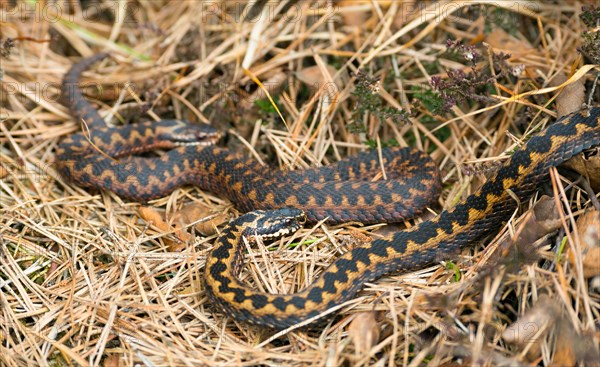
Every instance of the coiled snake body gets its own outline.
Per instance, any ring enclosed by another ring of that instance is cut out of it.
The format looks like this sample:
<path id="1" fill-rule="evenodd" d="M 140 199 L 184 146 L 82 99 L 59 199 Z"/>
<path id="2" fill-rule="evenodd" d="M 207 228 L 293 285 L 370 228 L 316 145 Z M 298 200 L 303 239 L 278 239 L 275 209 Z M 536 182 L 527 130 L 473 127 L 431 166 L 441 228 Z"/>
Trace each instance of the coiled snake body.
<path id="1" fill-rule="evenodd" d="M 57 167 L 62 174 L 73 182 L 83 187 L 108 189 L 125 198 L 143 202 L 163 196 L 178 187 L 191 184 L 227 197 L 241 210 L 271 209 L 289 206 L 302 208 L 312 223 L 327 218 L 330 224 L 352 221 L 366 223 L 395 222 L 414 217 L 437 198 L 441 187 L 439 174 L 435 163 L 424 153 L 415 149 L 405 148 L 383 149 L 381 161 L 376 151 L 359 154 L 326 167 L 291 172 L 273 171 L 244 156 L 213 145 L 219 134 L 210 126 L 174 120 L 141 123 L 108 129 L 98 113 L 85 99 L 77 86 L 80 74 L 89 65 L 107 56 L 99 53 L 74 65 L 64 78 L 63 99 L 73 115 L 89 127 L 89 133 L 76 133 L 64 140 L 57 149 Z M 151 151 L 159 148 L 171 149 L 159 158 L 130 157 L 124 160 L 118 158 Z M 382 164 L 386 169 L 388 180 L 371 182 L 371 178 L 381 171 Z"/>
<path id="2" fill-rule="evenodd" d="M 296 294 L 282 295 L 260 293 L 236 279 L 243 261 L 243 238 L 265 237 L 270 238 L 297 230 L 307 219 L 312 222 L 327 218 L 330 224 L 353 220 L 365 223 L 398 221 L 416 215 L 436 197 L 441 183 L 433 162 L 417 151 L 402 149 L 384 150 L 381 163 L 376 152 L 362 154 L 327 167 L 291 173 L 273 173 L 252 161 L 218 147 L 200 145 L 215 138 L 217 134 L 209 129 L 174 120 L 137 124 L 119 128 L 106 128 L 101 118 L 76 87 L 79 75 L 87 66 L 106 56 L 101 54 L 76 64 L 66 76 L 63 93 L 74 115 L 92 128 L 89 138 L 81 133 L 69 137 L 57 149 L 57 165 L 62 174 L 82 186 L 109 189 L 124 197 L 144 201 L 161 196 L 179 186 L 192 183 L 230 198 L 243 211 L 289 207 L 299 208 L 252 212 L 239 217 L 226 227 L 206 261 L 205 284 L 208 297 L 236 319 L 279 329 L 288 327 L 313 317 L 353 297 L 365 284 L 387 273 L 416 269 L 448 257 L 474 241 L 497 230 L 518 206 L 515 197 L 522 201 L 528 199 L 548 176 L 548 170 L 585 149 L 600 143 L 600 107 L 564 117 L 528 141 L 475 193 L 451 209 L 443 212 L 433 219 L 391 236 L 352 249 L 336 260 L 309 286 Z M 115 159 L 156 148 L 171 148 L 159 158 L 132 157 L 122 162 Z M 372 182 L 368 181 L 381 167 L 382 162 L 392 173 L 392 180 Z M 405 169 L 405 180 L 399 178 L 396 168 Z"/>

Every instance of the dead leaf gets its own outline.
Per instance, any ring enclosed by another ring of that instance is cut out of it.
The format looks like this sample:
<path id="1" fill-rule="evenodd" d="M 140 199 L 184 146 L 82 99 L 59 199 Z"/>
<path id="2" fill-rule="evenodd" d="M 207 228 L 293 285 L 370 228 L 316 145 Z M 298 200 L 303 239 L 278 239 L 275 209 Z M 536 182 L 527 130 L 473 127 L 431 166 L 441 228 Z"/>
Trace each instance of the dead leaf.
<path id="1" fill-rule="evenodd" d="M 348 333 L 354 345 L 356 355 L 364 355 L 370 352 L 371 348 L 377 344 L 379 340 L 379 327 L 377 323 L 374 310 L 370 312 L 361 312 L 356 315 L 348 327 Z"/>
<path id="2" fill-rule="evenodd" d="M 422 16 L 422 11 L 421 4 L 415 0 L 403 0 L 399 5 L 396 12 L 392 25 L 392 29 L 395 31 L 402 29 L 404 26 L 417 17 Z"/>
<path id="3" fill-rule="evenodd" d="M 555 346 L 555 349 L 552 361 L 549 366 L 562 367 L 575 366 L 576 362 L 576 357 L 575 352 L 573 346 L 573 341 L 572 328 L 568 328 L 570 332 L 565 332 L 565 330 L 561 330 L 558 334 Z"/>
<path id="4" fill-rule="evenodd" d="M 169 231 L 169 226 L 165 221 L 164 223 L 163 215 L 155 209 L 151 207 L 141 206 L 138 210 L 138 214 L 147 222 L 155 226 L 161 230 Z"/>
<path id="5" fill-rule="evenodd" d="M 337 71 L 333 66 L 326 65 L 324 70 L 317 65 L 308 67 L 301 70 L 296 73 L 296 77 L 302 82 L 308 85 L 317 89 L 319 88 L 330 80 L 336 75 Z M 337 78 L 334 82 L 337 88 L 337 90 L 341 90 L 343 88 L 344 84 L 341 78 Z M 324 72 L 328 72 L 329 76 L 324 75 Z"/>
<path id="6" fill-rule="evenodd" d="M 496 27 L 492 32 L 487 35 L 485 42 L 494 48 L 496 51 L 501 50 L 511 54 L 511 59 L 518 58 L 533 53 L 537 53 L 536 49 L 527 41 L 523 39 L 518 39 L 505 31 L 501 27 Z"/>
<path id="7" fill-rule="evenodd" d="M 166 238 L 165 241 L 170 251 L 179 251 L 183 249 L 192 237 L 183 229 L 196 222 L 195 228 L 204 235 L 213 235 L 216 231 L 216 227 L 225 222 L 228 218 L 227 214 L 221 211 L 215 212 L 205 205 L 194 203 L 186 206 L 176 212 L 166 219 L 164 214 L 151 207 L 140 207 L 138 210 L 140 217 L 160 230 L 166 232 L 172 232 L 179 241 L 174 241 Z"/>
<path id="8" fill-rule="evenodd" d="M 103 364 L 106 367 L 117 367 L 121 365 L 120 360 L 120 355 L 118 354 L 113 354 L 111 353 L 104 359 Z"/>
<path id="9" fill-rule="evenodd" d="M 584 278 L 588 278 L 600 275 L 600 213 L 596 209 L 587 211 L 577 219 L 576 228 L 581 244 L 581 248 Z M 572 266 L 576 266 L 575 252 L 569 249 L 568 254 L 568 259 Z"/>
<path id="10" fill-rule="evenodd" d="M 342 247 L 351 249 L 352 248 L 371 242 L 372 238 L 363 232 L 356 230 L 349 230 L 341 233 L 337 235 L 337 240 Z"/>
<path id="11" fill-rule="evenodd" d="M 222 211 L 215 211 L 207 206 L 197 203 L 194 203 L 187 205 L 172 215 L 172 222 L 184 227 L 196 222 L 195 229 L 203 235 L 208 236 L 216 233 L 217 226 L 224 223 L 228 219 L 228 215 Z"/>
<path id="12" fill-rule="evenodd" d="M 589 331 L 583 331 L 579 333 L 575 330 L 573 325 L 569 319 L 562 317 L 556 323 L 556 331 L 557 339 L 555 343 L 554 354 L 549 366 L 557 367 L 582 365 L 583 366 L 598 366 L 600 361 L 600 351 L 598 347 L 598 342 L 595 330 Z"/>
<path id="13" fill-rule="evenodd" d="M 180 241 L 175 241 L 165 238 L 165 243 L 168 247 L 170 251 L 179 251 L 183 249 L 190 238 L 188 234 L 181 230 L 182 226 L 178 225 L 172 227 L 163 219 L 163 215 L 154 208 L 145 206 L 141 206 L 138 210 L 140 217 L 160 230 L 166 232 L 174 232 L 174 234 Z"/>
<path id="14" fill-rule="evenodd" d="M 8 174 L 8 170 L 2 165 L 0 163 L 0 179 L 1 179 L 5 178 Z"/>
<path id="15" fill-rule="evenodd" d="M 546 234 L 559 229 L 562 224 L 559 213 L 556 209 L 556 201 L 552 198 L 543 194 L 530 211 L 533 212 L 532 223 L 529 224 L 534 224 L 538 227 L 538 231 L 527 230 L 530 237 L 521 237 L 532 241 L 536 240 Z"/>
<path id="16" fill-rule="evenodd" d="M 593 190 L 600 191 L 600 155 L 595 155 L 587 158 L 582 155 L 583 154 L 579 154 L 562 164 L 566 167 L 574 171 L 587 178 Z"/>
<path id="17" fill-rule="evenodd" d="M 364 10 L 351 10 L 350 6 L 351 7 L 355 7 L 359 5 L 369 5 L 369 1 L 342 0 L 337 3 L 336 7 L 339 7 L 339 11 L 342 16 L 343 21 L 346 26 L 355 27 L 364 27 L 364 26 L 369 18 L 369 12 L 365 12 Z"/>
<path id="18" fill-rule="evenodd" d="M 556 108 L 558 116 L 559 117 L 565 116 L 571 113 L 578 111 L 585 100 L 585 87 L 582 80 L 578 80 L 569 84 L 561 90 L 560 94 L 556 97 Z M 557 74 L 550 82 L 550 86 L 557 86 L 562 84 L 569 79 L 564 74 Z"/>
<path id="19" fill-rule="evenodd" d="M 532 46 L 525 38 L 517 38 L 511 35 L 498 26 L 492 32 L 485 36 L 484 44 L 488 45 L 489 51 L 496 53 L 502 52 L 510 55 L 508 61 L 515 64 L 519 62 L 523 59 L 524 63 L 520 65 L 515 65 L 511 72 L 517 75 L 522 73 L 532 78 L 537 77 L 540 67 L 546 66 L 536 61 L 546 56 Z M 533 60 L 533 67 L 531 60 Z"/>
<path id="20" fill-rule="evenodd" d="M 548 196 L 544 195 L 540 199 L 525 215 L 525 219 L 519 224 L 513 237 L 502 242 L 498 247 L 496 262 L 506 265 L 508 273 L 513 273 L 519 270 L 523 265 L 537 261 L 539 257 L 537 249 L 539 249 L 540 241 L 546 241 L 545 236 L 559 229 L 562 225 L 555 201 Z"/>
<path id="21" fill-rule="evenodd" d="M 552 301 L 548 295 L 542 294 L 534 305 L 521 316 L 502 333 L 502 337 L 505 342 L 516 345 L 521 349 L 528 348 L 527 357 L 530 361 L 537 359 L 541 353 L 541 345 L 543 345 L 543 338 L 551 331 L 560 312 L 560 308 L 556 303 Z"/>

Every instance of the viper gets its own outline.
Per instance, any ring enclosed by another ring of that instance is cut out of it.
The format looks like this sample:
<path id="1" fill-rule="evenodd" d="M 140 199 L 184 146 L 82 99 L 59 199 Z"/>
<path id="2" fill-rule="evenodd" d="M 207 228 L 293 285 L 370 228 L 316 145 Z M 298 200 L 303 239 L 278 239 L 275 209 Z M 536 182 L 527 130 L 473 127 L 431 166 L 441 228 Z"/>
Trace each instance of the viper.
<path id="1" fill-rule="evenodd" d="M 414 148 L 389 148 L 361 153 L 328 166 L 298 171 L 273 170 L 239 153 L 215 145 L 220 135 L 215 129 L 207 125 L 175 120 L 136 123 L 117 127 L 107 127 L 95 108 L 85 99 L 79 86 L 80 75 L 87 67 L 109 55 L 102 52 L 77 63 L 65 74 L 61 98 L 76 120 L 83 123 L 87 128 L 64 139 L 56 150 L 56 167 L 71 182 L 83 187 L 110 190 L 123 198 L 144 202 L 164 196 L 178 187 L 190 184 L 229 198 L 241 212 L 288 207 L 302 207 L 311 223 L 324 220 L 331 224 L 353 221 L 365 223 L 396 222 L 411 218 L 420 213 L 437 198 L 441 188 L 441 181 L 436 164 L 424 153 Z M 158 149 L 168 150 L 158 157 L 141 156 Z M 384 168 L 388 180 L 371 181 Z"/>
<path id="2" fill-rule="evenodd" d="M 461 249 L 489 234 L 496 232 L 521 204 L 530 197 L 548 177 L 550 168 L 556 166 L 585 149 L 600 143 L 600 107 L 587 111 L 575 113 L 562 118 L 542 132 L 534 136 L 523 146 L 514 152 L 492 178 L 485 182 L 481 188 L 454 207 L 441 213 L 436 217 L 405 230 L 351 249 L 326 268 L 314 282 L 298 293 L 282 295 L 259 292 L 238 280 L 245 247 L 243 239 L 254 241 L 258 238 L 270 238 L 290 233 L 301 227 L 305 219 L 303 212 L 298 209 L 281 209 L 277 211 L 248 213 L 236 219 L 223 232 L 212 252 L 206 260 L 205 281 L 208 297 L 223 308 L 226 314 L 241 320 L 278 329 L 286 328 L 313 318 L 350 299 L 368 282 L 375 280 L 385 274 L 403 272 L 421 268 L 441 260 L 450 258 Z"/>
<path id="3" fill-rule="evenodd" d="M 221 148 L 200 145 L 216 137 L 214 132 L 179 121 L 138 124 L 117 129 L 102 127 L 102 120 L 76 87 L 62 93 L 69 99 L 75 115 L 97 131 L 96 135 L 75 134 L 59 146 L 60 167 L 63 174 L 83 186 L 109 189 L 124 197 L 148 200 L 189 182 L 225 195 L 243 210 L 254 210 L 237 218 L 226 226 L 206 260 L 204 285 L 208 298 L 237 320 L 278 329 L 282 329 L 313 319 L 352 298 L 365 284 L 389 273 L 407 272 L 449 258 L 461 249 L 486 236 L 496 232 L 520 205 L 531 197 L 548 177 L 550 169 L 588 148 L 600 144 L 600 108 L 596 107 L 565 116 L 531 138 L 513 153 L 482 187 L 452 208 L 407 230 L 352 248 L 327 267 L 312 284 L 295 294 L 271 294 L 258 291 L 237 279 L 243 263 L 244 242 L 276 238 L 296 231 L 307 221 L 328 220 L 333 223 L 353 220 L 367 223 L 399 220 L 413 215 L 421 210 L 409 197 L 425 205 L 430 202 L 431 193 L 439 191 L 439 176 L 414 168 L 414 162 L 403 164 L 418 155 L 421 166 L 430 166 L 430 161 L 411 150 L 383 152 L 381 159 L 375 153 L 364 153 L 357 158 L 343 160 L 332 166 L 298 172 L 270 173 L 259 165 Z M 386 166 L 404 166 L 408 171 L 407 179 L 370 182 L 363 179 L 380 169 L 381 160 Z M 65 85 L 75 82 L 83 69 L 104 56 L 97 56 L 75 65 L 65 78 Z M 115 158 L 148 151 L 157 148 L 173 148 L 158 158 L 132 157 L 123 162 Z M 165 142 L 158 136 L 165 136 L 169 142 Z M 188 179 L 179 178 L 186 175 L 194 178 Z M 174 157 L 184 163 L 178 165 Z M 280 190 L 288 190 L 281 197 Z"/>

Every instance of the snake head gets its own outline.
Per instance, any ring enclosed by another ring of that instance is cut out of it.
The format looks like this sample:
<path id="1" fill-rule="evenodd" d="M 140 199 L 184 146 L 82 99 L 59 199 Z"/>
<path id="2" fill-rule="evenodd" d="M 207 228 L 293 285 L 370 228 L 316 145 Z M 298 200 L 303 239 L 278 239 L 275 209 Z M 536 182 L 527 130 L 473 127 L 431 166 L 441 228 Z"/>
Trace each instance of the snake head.
<path id="1" fill-rule="evenodd" d="M 209 125 L 201 123 L 192 123 L 180 120 L 162 120 L 154 124 L 155 125 L 157 136 L 157 140 L 162 141 L 167 141 L 174 147 L 196 145 L 212 145 L 220 138 L 220 134 L 216 129 Z"/>
<path id="2" fill-rule="evenodd" d="M 295 232 L 303 226 L 306 221 L 306 215 L 302 210 L 293 208 L 284 208 L 266 211 L 257 210 L 240 217 L 242 225 L 247 225 L 244 233 L 255 238 L 259 237 L 266 240 L 272 240 Z"/>

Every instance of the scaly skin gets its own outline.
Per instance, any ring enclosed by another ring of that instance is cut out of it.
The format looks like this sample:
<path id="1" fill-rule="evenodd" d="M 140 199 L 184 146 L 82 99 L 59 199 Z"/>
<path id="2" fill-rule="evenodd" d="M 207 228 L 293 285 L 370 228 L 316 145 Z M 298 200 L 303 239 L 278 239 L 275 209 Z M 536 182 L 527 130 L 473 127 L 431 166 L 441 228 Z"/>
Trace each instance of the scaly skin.
<path id="1" fill-rule="evenodd" d="M 249 213 L 230 223 L 219 238 L 215 247 L 206 260 L 205 285 L 209 299 L 220 306 L 226 314 L 238 320 L 277 329 L 286 328 L 316 316 L 352 298 L 366 284 L 390 272 L 404 272 L 421 268 L 440 260 L 449 259 L 461 249 L 486 235 L 496 232 L 516 209 L 518 204 L 510 191 L 523 202 L 527 200 L 548 177 L 549 168 L 556 166 L 587 148 L 600 144 L 600 108 L 592 108 L 588 114 L 576 113 L 563 118 L 538 135 L 533 137 L 522 147 L 476 192 L 450 210 L 444 211 L 435 218 L 384 239 L 378 239 L 365 245 L 353 248 L 335 261 L 308 287 L 294 294 L 278 295 L 259 292 L 243 283 L 237 279 L 245 247 L 242 242 L 243 237 L 251 237 L 271 213 Z"/>
<path id="2" fill-rule="evenodd" d="M 90 126 L 89 133 L 77 133 L 64 140 L 57 149 L 57 169 L 72 182 L 83 187 L 109 190 L 124 198 L 144 202 L 161 197 L 182 186 L 193 185 L 227 197 L 242 211 L 288 207 L 298 207 L 304 210 L 309 221 L 316 222 L 326 218 L 332 224 L 353 221 L 365 223 L 397 222 L 411 218 L 419 214 L 438 197 L 441 187 L 439 172 L 434 162 L 424 153 L 412 148 L 390 148 L 382 150 L 382 161 L 376 151 L 358 154 L 326 167 L 291 172 L 271 170 L 244 156 L 216 146 L 209 146 L 219 135 L 207 125 L 171 120 L 142 123 L 113 128 L 106 127 L 97 112 L 86 100 L 77 86 L 78 79 L 83 70 L 107 55 L 100 54 L 76 63 L 65 77 L 64 99 L 75 117 Z M 158 158 L 140 157 L 120 158 L 153 150 L 157 148 L 171 149 Z M 371 181 L 381 170 L 381 166 L 385 167 L 388 180 Z"/>

